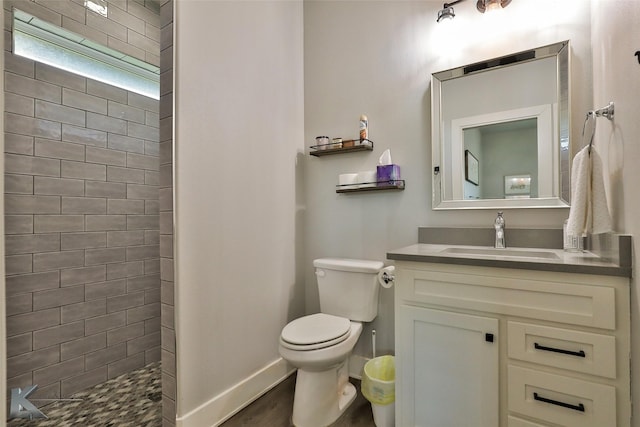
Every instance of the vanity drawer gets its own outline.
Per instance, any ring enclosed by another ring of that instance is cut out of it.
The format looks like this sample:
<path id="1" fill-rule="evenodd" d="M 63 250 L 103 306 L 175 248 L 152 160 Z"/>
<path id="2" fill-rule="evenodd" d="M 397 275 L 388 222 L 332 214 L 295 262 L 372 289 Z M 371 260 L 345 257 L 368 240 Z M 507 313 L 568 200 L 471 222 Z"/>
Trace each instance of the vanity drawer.
<path id="1" fill-rule="evenodd" d="M 564 369 L 615 379 L 617 375 L 616 368 L 616 346 L 615 337 L 611 336 L 517 322 L 508 321 L 508 354 L 509 358 L 521 360 Z"/>
<path id="2" fill-rule="evenodd" d="M 401 286 L 397 287 L 396 296 L 401 301 L 423 303 L 509 315 L 614 330 L 616 326 L 615 299 L 615 289 L 606 286 L 586 285 L 575 283 L 576 275 L 559 273 L 554 275 L 555 281 L 535 279 L 535 272 L 526 271 L 526 275 L 507 270 L 503 275 L 498 274 L 494 268 L 438 265 L 426 270 L 401 269 L 399 273 Z M 548 274 L 541 277 L 549 278 Z"/>
<path id="3" fill-rule="evenodd" d="M 512 412 L 567 427 L 593 427 L 616 426 L 616 392 L 614 387 L 510 365 L 508 369 L 508 410 Z"/>

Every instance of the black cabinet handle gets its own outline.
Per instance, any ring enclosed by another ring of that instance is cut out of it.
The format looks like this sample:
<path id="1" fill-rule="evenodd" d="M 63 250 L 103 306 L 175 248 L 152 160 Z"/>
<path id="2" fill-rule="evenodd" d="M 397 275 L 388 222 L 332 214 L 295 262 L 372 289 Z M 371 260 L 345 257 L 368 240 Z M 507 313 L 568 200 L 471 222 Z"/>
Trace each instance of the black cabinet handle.
<path id="1" fill-rule="evenodd" d="M 581 403 L 577 405 L 570 404 L 563 402 L 551 399 L 545 398 L 540 396 L 534 392 L 533 395 L 535 400 L 551 404 L 570 409 L 581 412 L 585 412 L 584 404 Z"/>
<path id="2" fill-rule="evenodd" d="M 579 357 L 586 357 L 585 351 L 581 350 L 576 352 L 576 351 L 561 349 L 551 347 L 543 346 L 537 343 L 534 343 L 534 348 L 538 350 L 548 351 L 553 352 L 569 355 Z"/>

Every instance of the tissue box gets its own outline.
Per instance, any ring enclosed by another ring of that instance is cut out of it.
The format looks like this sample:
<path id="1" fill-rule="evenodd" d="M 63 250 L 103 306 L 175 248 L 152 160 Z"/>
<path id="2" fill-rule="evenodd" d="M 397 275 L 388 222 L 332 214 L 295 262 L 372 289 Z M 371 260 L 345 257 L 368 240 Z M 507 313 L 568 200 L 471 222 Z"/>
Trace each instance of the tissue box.
<path id="1" fill-rule="evenodd" d="M 399 165 L 393 164 L 387 165 L 377 165 L 377 178 L 378 186 L 393 185 L 397 185 L 396 181 L 401 179 L 400 170 Z"/>

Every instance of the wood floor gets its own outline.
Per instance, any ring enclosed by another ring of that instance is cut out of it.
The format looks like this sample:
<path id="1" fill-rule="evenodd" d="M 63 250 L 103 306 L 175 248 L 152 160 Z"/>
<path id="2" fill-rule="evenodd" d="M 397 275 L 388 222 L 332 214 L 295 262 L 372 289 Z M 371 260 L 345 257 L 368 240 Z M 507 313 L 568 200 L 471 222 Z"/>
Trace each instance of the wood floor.
<path id="1" fill-rule="evenodd" d="M 263 427 L 291 427 L 291 417 L 295 384 L 295 374 L 294 374 L 227 421 L 220 426 L 225 427 L 255 426 Z M 358 380 L 350 379 L 358 391 L 358 395 L 356 399 L 347 410 L 331 427 L 375 427 L 370 404 L 362 395 L 360 391 L 360 384 Z"/>

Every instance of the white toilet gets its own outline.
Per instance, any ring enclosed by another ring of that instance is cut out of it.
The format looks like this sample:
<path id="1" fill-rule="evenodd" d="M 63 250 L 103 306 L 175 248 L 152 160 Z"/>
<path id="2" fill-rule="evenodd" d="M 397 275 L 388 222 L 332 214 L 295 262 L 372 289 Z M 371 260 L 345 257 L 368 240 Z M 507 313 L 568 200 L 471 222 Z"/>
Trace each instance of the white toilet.
<path id="1" fill-rule="evenodd" d="M 383 268 L 383 263 L 378 261 L 331 258 L 322 258 L 314 261 L 319 292 L 321 313 L 312 314 L 292 321 L 283 328 L 280 338 L 279 351 L 282 357 L 298 369 L 296 382 L 292 422 L 297 427 L 325 427 L 334 422 L 354 400 L 357 392 L 355 388 L 349 381 L 348 358 L 362 331 L 362 322 L 371 322 L 377 315 L 379 286 L 376 274 Z"/>

